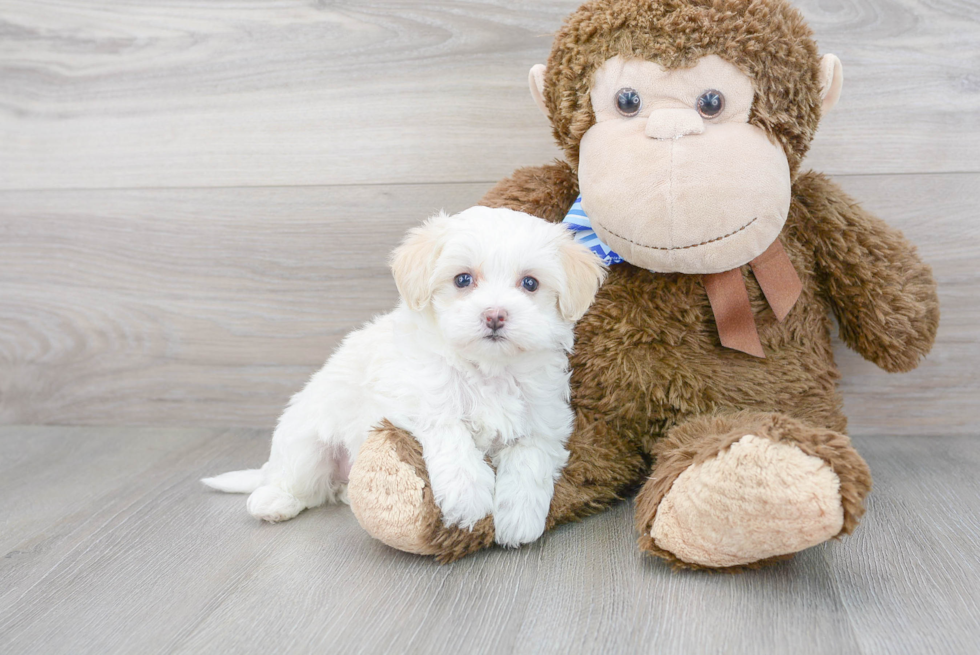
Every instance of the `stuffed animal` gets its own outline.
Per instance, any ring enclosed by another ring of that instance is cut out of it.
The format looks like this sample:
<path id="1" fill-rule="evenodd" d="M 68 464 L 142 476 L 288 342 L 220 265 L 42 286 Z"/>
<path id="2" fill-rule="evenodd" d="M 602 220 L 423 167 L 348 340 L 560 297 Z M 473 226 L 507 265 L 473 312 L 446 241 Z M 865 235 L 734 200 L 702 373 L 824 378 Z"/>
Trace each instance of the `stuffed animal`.
<path id="1" fill-rule="evenodd" d="M 891 373 L 912 370 L 933 345 L 940 311 L 932 273 L 903 235 L 863 209 L 823 175 L 800 168 L 821 116 L 835 105 L 842 87 L 841 63 L 832 55 L 819 56 L 810 31 L 798 11 L 782 0 L 592 0 L 573 12 L 556 36 L 547 66 L 535 66 L 529 75 L 532 96 L 550 121 L 566 161 L 518 171 L 487 193 L 481 204 L 529 212 L 549 221 L 564 221 L 610 265 L 609 277 L 577 329 L 571 384 L 577 427 L 567 446 L 571 457 L 555 487 L 548 528 L 598 512 L 637 489 L 635 520 L 641 549 L 680 567 L 738 570 L 778 560 L 855 529 L 872 483 L 868 468 L 847 437 L 831 343 L 832 313 L 843 342 Z M 410 435 L 386 423 L 365 443 L 350 474 L 349 497 L 357 519 L 370 534 L 396 548 L 450 561 L 494 543 L 493 518 L 486 517 L 471 530 L 444 527 L 433 499 L 419 445 Z"/>

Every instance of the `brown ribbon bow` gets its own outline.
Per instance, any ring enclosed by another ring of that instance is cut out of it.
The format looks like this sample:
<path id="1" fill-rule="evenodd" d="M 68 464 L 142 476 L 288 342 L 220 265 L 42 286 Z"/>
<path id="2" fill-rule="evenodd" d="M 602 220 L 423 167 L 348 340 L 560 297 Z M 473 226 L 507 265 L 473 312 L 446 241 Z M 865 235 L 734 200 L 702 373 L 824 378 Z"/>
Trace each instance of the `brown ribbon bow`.
<path id="1" fill-rule="evenodd" d="M 761 358 L 765 357 L 740 267 L 720 273 L 703 275 L 702 279 L 716 322 L 722 345 Z M 749 263 L 753 273 L 777 319 L 781 322 L 793 307 L 802 290 L 802 284 L 778 237 L 764 252 Z"/>

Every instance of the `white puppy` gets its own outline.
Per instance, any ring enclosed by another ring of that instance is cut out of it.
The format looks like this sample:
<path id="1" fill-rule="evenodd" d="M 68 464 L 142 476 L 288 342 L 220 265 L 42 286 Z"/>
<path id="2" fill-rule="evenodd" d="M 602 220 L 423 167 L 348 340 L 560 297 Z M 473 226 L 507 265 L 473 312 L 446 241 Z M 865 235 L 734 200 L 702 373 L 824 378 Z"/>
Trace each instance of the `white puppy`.
<path id="1" fill-rule="evenodd" d="M 434 496 L 446 524 L 469 528 L 492 511 L 497 542 L 510 547 L 531 542 L 543 533 L 555 482 L 569 455 L 563 446 L 573 428 L 567 354 L 573 346 L 573 325 L 588 309 L 606 272 L 596 255 L 574 241 L 567 228 L 512 210 L 474 207 L 454 216 L 440 215 L 411 230 L 402 245 L 393 252 L 391 266 L 402 301 L 396 309 L 350 334 L 303 390 L 293 396 L 274 433 L 269 461 L 261 469 L 233 472 L 202 480 L 210 487 L 229 492 L 252 492 L 246 505 L 252 516 L 270 521 L 289 520 L 304 509 L 345 498 L 347 474 L 366 437 L 384 419 L 411 432 L 421 445 Z"/>

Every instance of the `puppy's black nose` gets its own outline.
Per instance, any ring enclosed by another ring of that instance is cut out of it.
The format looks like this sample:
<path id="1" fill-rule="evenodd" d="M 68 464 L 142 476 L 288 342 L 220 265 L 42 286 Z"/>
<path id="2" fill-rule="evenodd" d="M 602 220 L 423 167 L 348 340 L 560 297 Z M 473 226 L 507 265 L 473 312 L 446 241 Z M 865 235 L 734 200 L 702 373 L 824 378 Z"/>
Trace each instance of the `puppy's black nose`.
<path id="1" fill-rule="evenodd" d="M 506 310 L 498 308 L 492 308 L 485 311 L 483 315 L 486 324 L 492 331 L 496 332 L 503 327 L 508 316 Z"/>

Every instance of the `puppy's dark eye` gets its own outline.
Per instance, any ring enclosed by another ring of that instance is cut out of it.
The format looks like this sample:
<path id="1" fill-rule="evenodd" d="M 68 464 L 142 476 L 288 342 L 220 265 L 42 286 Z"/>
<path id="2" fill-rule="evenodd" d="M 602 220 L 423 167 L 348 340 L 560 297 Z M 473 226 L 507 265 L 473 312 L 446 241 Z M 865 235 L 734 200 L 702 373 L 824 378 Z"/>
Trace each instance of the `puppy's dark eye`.
<path id="1" fill-rule="evenodd" d="M 457 288 L 464 288 L 470 286 L 472 283 L 473 279 L 471 275 L 467 273 L 463 273 L 458 275 L 454 278 L 454 283 Z"/>
<path id="2" fill-rule="evenodd" d="M 521 281 L 521 285 L 525 290 L 529 292 L 535 292 L 539 285 L 538 281 L 534 278 L 529 276 L 525 276 Z"/>
<path id="3" fill-rule="evenodd" d="M 719 115 L 724 109 L 724 97 L 719 91 L 713 90 L 708 90 L 698 97 L 696 104 L 697 109 L 700 115 L 705 118 L 713 118 Z"/>
<path id="4" fill-rule="evenodd" d="M 617 91 L 616 100 L 617 110 L 625 116 L 629 117 L 634 116 L 639 112 L 641 105 L 641 100 L 640 96 L 636 90 L 628 87 Z"/>

